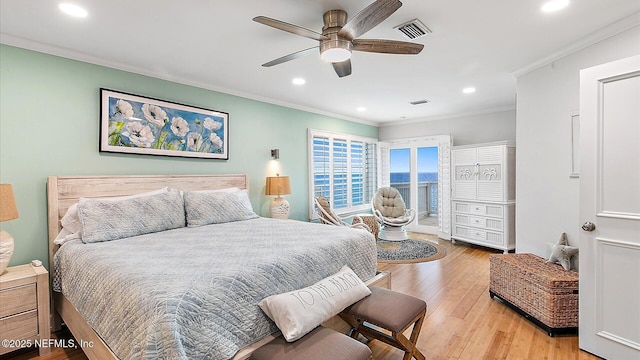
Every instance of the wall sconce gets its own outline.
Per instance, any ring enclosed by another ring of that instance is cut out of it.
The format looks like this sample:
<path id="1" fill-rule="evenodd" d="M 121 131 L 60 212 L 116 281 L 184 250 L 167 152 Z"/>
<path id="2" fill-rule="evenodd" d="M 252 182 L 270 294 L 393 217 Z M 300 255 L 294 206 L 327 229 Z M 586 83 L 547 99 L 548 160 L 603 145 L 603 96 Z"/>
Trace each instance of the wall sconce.
<path id="1" fill-rule="evenodd" d="M 279 158 L 279 149 L 271 149 L 271 156 L 274 160 L 278 160 Z"/>

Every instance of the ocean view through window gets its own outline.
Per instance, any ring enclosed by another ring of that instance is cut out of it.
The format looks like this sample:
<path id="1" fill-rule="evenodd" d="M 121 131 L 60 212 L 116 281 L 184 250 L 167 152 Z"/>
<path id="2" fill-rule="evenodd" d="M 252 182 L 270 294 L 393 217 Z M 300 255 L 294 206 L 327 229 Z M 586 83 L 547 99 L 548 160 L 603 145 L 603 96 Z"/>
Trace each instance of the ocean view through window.
<path id="1" fill-rule="evenodd" d="M 438 205 L 438 147 L 417 147 L 413 153 L 410 148 L 399 148 L 391 149 L 390 154 L 390 186 L 395 188 L 400 192 L 407 207 L 414 209 L 418 215 L 417 218 L 420 225 L 432 226 L 437 225 Z M 416 182 L 412 190 L 412 180 Z M 416 196 L 412 196 L 412 191 L 416 191 Z M 415 179 L 412 178 L 412 174 L 415 174 Z M 412 205 L 413 200 L 418 202 Z"/>
<path id="2" fill-rule="evenodd" d="M 308 146 L 309 150 L 310 193 L 312 197 L 324 196 L 329 200 L 333 209 L 338 213 L 345 213 L 365 211 L 370 209 L 370 200 L 376 190 L 377 178 L 376 161 L 377 139 L 363 137 L 346 134 L 333 133 L 316 130 L 309 130 Z M 317 216 L 311 197 L 310 202 L 310 218 L 314 220 Z"/>

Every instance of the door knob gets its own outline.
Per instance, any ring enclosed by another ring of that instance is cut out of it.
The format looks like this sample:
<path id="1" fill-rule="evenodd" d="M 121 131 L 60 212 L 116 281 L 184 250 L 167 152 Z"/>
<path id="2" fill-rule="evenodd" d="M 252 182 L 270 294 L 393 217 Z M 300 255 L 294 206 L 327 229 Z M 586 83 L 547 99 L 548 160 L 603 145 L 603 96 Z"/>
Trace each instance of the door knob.
<path id="1" fill-rule="evenodd" d="M 594 223 L 587 221 L 582 225 L 582 229 L 589 232 L 594 231 L 596 227 Z"/>

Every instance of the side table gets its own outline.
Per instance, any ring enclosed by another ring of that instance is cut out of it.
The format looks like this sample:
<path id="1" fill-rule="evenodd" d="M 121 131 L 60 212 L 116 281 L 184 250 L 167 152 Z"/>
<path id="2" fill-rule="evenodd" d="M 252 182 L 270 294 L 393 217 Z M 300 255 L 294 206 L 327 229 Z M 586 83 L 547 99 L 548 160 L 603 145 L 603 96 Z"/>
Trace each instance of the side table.
<path id="1" fill-rule="evenodd" d="M 0 326 L 0 338 L 6 346 L 0 347 L 0 355 L 27 346 L 45 344 L 45 346 L 39 346 L 39 355 L 42 356 L 50 353 L 51 349 L 48 345 L 47 341 L 50 337 L 49 282 L 47 270 L 41 266 L 36 267 L 28 264 L 17 266 L 8 267 L 0 277 Z"/>
<path id="2" fill-rule="evenodd" d="M 352 223 L 360 223 L 360 217 L 362 220 L 362 222 L 369 226 L 371 232 L 374 236 L 377 242 L 378 238 L 379 228 L 379 224 L 376 218 L 373 214 L 358 214 L 353 217 Z"/>

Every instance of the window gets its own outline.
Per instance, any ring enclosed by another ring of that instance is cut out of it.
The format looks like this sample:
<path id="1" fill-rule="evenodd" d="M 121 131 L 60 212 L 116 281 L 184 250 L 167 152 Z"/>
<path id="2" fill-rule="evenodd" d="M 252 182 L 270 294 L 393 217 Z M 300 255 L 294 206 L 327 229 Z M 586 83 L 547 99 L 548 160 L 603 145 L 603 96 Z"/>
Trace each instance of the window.
<path id="1" fill-rule="evenodd" d="M 323 196 L 329 199 L 336 213 L 345 213 L 368 210 L 370 201 L 376 189 L 376 157 L 377 139 L 344 134 L 333 133 L 316 130 L 309 130 L 309 144 L 310 192 L 311 197 Z M 314 200 L 310 199 L 310 217 L 313 219 L 317 217 L 313 204 Z"/>

